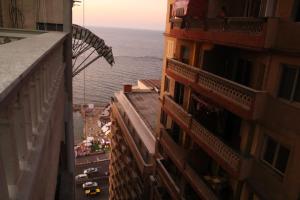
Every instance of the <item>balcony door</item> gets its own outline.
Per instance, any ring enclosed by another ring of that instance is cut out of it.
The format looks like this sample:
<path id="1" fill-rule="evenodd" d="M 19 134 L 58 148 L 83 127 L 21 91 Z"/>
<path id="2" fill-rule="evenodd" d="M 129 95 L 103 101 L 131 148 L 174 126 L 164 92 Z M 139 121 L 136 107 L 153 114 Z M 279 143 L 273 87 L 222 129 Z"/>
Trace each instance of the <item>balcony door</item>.
<path id="1" fill-rule="evenodd" d="M 176 81 L 175 84 L 174 99 L 175 102 L 180 105 L 183 105 L 184 95 L 184 85 L 179 83 L 179 82 Z"/>
<path id="2" fill-rule="evenodd" d="M 180 135 L 181 129 L 179 125 L 175 122 L 174 121 L 172 122 L 171 133 L 170 133 L 173 140 L 178 144 L 179 144 L 180 139 Z"/>

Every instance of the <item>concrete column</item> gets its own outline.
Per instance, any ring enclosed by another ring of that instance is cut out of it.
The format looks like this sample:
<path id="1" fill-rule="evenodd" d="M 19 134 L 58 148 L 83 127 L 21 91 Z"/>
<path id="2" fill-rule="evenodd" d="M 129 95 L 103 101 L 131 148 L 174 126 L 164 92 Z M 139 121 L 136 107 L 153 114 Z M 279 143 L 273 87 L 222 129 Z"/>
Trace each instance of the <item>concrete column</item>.
<path id="1" fill-rule="evenodd" d="M 8 185 L 15 185 L 19 176 L 20 171 L 19 170 L 19 162 L 17 152 L 17 148 L 16 139 L 12 129 L 13 122 L 10 119 L 9 114 L 7 109 L 0 114 L 0 156 L 4 162 L 3 161 L 5 172 L 6 178 Z"/>
<path id="2" fill-rule="evenodd" d="M 19 98 L 10 109 L 12 115 L 11 119 L 12 123 L 12 130 L 14 134 L 15 140 L 16 138 L 17 151 L 20 167 L 24 169 L 25 167 L 26 160 L 28 151 L 27 140 L 26 129 L 25 120 L 25 116 L 24 109 L 21 103 Z"/>
<path id="3" fill-rule="evenodd" d="M 39 70 L 35 75 L 35 87 L 36 93 L 35 91 L 36 102 L 37 118 L 37 125 L 38 127 L 40 120 L 41 122 L 42 117 L 40 116 L 42 115 L 41 110 L 41 97 L 40 99 L 41 95 L 40 96 L 41 92 L 41 88 L 40 79 L 39 72 L 40 74 Z"/>
<path id="4" fill-rule="evenodd" d="M 33 126 L 31 108 L 30 98 L 29 91 L 29 87 L 31 86 L 27 86 L 21 91 L 20 98 L 21 98 L 20 101 L 22 105 L 21 106 L 23 109 L 24 118 L 25 126 L 24 130 L 26 134 L 26 138 L 27 144 L 28 149 L 33 149 Z"/>
<path id="5" fill-rule="evenodd" d="M 47 85 L 47 75 L 46 66 L 43 66 L 42 70 L 42 74 L 43 88 L 43 102 L 45 105 L 46 107 L 48 103 L 47 90 L 48 92 L 47 88 L 48 90 Z"/>
<path id="6" fill-rule="evenodd" d="M 37 134 L 38 118 L 37 105 L 36 107 L 37 102 L 36 95 L 36 82 L 35 84 L 34 80 L 31 80 L 29 84 L 29 90 L 30 102 L 31 116 L 32 122 L 33 134 Z"/>

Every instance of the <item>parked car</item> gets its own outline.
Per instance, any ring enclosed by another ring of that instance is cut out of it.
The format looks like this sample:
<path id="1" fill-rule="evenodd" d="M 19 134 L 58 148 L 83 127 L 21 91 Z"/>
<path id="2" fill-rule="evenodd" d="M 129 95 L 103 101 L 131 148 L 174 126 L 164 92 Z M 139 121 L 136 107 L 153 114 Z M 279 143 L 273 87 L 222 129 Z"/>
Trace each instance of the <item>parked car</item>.
<path id="1" fill-rule="evenodd" d="M 98 187 L 93 187 L 95 188 L 87 189 L 85 191 L 85 195 L 88 196 L 94 196 L 98 195 L 101 191 L 102 190 Z"/>
<path id="2" fill-rule="evenodd" d="M 76 176 L 75 175 L 75 179 L 77 183 L 80 183 L 87 180 L 88 178 L 87 174 L 80 174 Z"/>
<path id="3" fill-rule="evenodd" d="M 86 183 L 82 184 L 82 188 L 85 189 L 89 189 L 95 187 L 99 186 L 98 185 L 98 183 L 96 182 L 84 182 Z"/>
<path id="4" fill-rule="evenodd" d="M 99 169 L 98 171 L 98 168 L 88 168 L 84 170 L 83 173 L 88 175 L 91 174 L 98 173 Z"/>

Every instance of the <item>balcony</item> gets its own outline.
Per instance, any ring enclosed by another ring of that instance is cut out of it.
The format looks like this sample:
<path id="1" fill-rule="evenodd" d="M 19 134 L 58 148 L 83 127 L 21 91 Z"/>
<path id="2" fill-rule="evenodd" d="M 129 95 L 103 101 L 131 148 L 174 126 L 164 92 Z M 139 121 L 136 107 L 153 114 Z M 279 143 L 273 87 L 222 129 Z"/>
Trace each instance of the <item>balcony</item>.
<path id="1" fill-rule="evenodd" d="M 201 198 L 201 199 L 210 200 L 218 200 L 218 198 L 214 192 L 200 177 L 189 165 L 186 165 L 186 167 L 184 171 L 184 174 L 187 178 L 197 193 Z"/>
<path id="2" fill-rule="evenodd" d="M 181 118 L 185 118 L 178 114 L 181 113 L 175 108 L 179 107 L 182 108 L 177 104 L 169 97 L 165 95 L 165 103 L 163 108 L 169 104 L 174 104 L 171 109 L 166 109 L 167 111 L 174 120 L 182 126 L 186 132 L 190 134 L 194 141 L 195 141 L 211 156 L 225 169 L 233 176 L 239 179 L 244 179 L 248 174 L 251 160 L 247 159 L 242 156 L 231 147 L 224 142 L 213 133 L 208 130 L 194 119 L 184 110 L 184 116 L 189 116 L 187 123 L 184 124 Z M 162 133 L 161 144 L 165 146 L 166 151 L 178 166 L 183 166 L 184 160 L 185 158 L 180 147 L 173 140 L 166 130 L 162 129 Z"/>
<path id="3" fill-rule="evenodd" d="M 232 175 L 239 179 L 243 179 L 249 174 L 250 164 L 251 160 L 245 158 L 241 155 L 233 150 L 233 149 L 212 133 L 195 120 L 192 120 L 191 128 L 189 131 L 189 133 L 194 140 L 211 156 L 225 169 Z"/>
<path id="4" fill-rule="evenodd" d="M 156 160 L 157 162 L 157 171 L 159 175 L 167 189 L 169 193 L 172 197 L 172 199 L 180 199 L 179 196 L 179 189 L 178 187 L 172 178 L 169 173 L 166 169 L 161 161 L 162 160 Z"/>
<path id="5" fill-rule="evenodd" d="M 188 128 L 190 125 L 191 119 L 191 115 L 187 112 L 179 105 L 169 96 L 165 95 L 163 99 L 163 109 L 170 115 L 182 126 L 186 128 Z"/>
<path id="6" fill-rule="evenodd" d="M 67 71 L 64 54 L 65 49 L 64 44 L 66 40 L 66 33 L 46 33 L 42 34 L 34 34 L 27 38 L 0 45 L 0 142 L 0 173 L 1 175 L 0 186 L 1 199 L 34 199 L 37 194 L 43 197 L 45 188 L 41 185 L 41 192 L 35 194 L 35 186 L 46 180 L 48 184 L 53 186 L 54 191 L 47 191 L 47 194 L 55 194 L 55 186 L 57 179 L 58 164 L 61 145 L 61 138 L 69 137 L 65 131 L 65 122 L 64 115 L 69 116 L 64 113 L 66 103 L 67 95 L 65 83 L 69 82 L 65 73 Z M 43 173 L 47 170 L 47 174 Z"/>
<path id="7" fill-rule="evenodd" d="M 196 82 L 197 80 L 199 69 L 195 67 L 188 65 L 173 59 L 167 59 L 167 69 L 169 72 L 170 73 L 174 73 L 175 76 L 178 76 L 178 78 L 181 78 L 183 82 L 184 82 L 187 84 L 191 82 Z"/>
<path id="8" fill-rule="evenodd" d="M 198 73 L 196 74 L 196 78 L 192 79 L 185 79 L 186 81 L 181 82 L 191 85 L 191 87 L 203 95 L 209 98 L 213 102 L 244 118 L 251 120 L 255 120 L 260 118 L 262 113 L 261 113 L 264 103 L 266 96 L 266 92 L 262 91 L 255 90 L 237 83 L 221 77 L 206 71 L 198 69 Z M 176 63 L 178 67 L 174 68 L 167 66 L 167 74 L 177 80 L 181 81 L 178 77 L 186 77 L 187 72 L 185 72 L 180 75 L 176 75 L 183 71 L 191 71 L 188 73 L 195 73 L 196 69 L 191 66 L 187 67 L 187 65 L 178 61 L 172 59 L 168 59 L 168 63 Z M 184 70 L 179 70 L 176 68 L 181 68 Z M 176 106 L 172 105 L 173 110 Z"/>
<path id="9" fill-rule="evenodd" d="M 269 18 L 238 17 L 237 17 L 227 17 L 223 18 L 211 18 L 204 20 L 199 20 L 191 19 L 185 21 L 181 19 L 169 19 L 173 27 L 170 31 L 170 33 L 166 33 L 167 36 L 175 37 L 181 39 L 185 39 L 199 41 L 203 41 L 212 42 L 218 44 L 222 44 L 244 48 L 259 49 L 269 48 L 271 45 L 274 33 L 276 30 L 277 19 Z"/>
<path id="10" fill-rule="evenodd" d="M 160 143 L 165 151 L 170 157 L 177 166 L 178 168 L 183 169 L 186 156 L 186 153 L 184 149 L 174 142 L 174 141 L 166 130 L 162 128 L 161 130 L 161 134 Z"/>

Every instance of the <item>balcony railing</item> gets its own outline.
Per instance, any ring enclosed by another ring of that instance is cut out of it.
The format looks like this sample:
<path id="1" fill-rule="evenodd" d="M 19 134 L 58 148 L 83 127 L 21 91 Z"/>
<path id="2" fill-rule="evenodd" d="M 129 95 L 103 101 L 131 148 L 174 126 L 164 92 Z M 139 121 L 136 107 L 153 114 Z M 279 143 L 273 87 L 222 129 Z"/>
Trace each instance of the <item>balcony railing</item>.
<path id="1" fill-rule="evenodd" d="M 204 20 L 196 19 L 189 18 L 184 20 L 176 18 L 174 19 L 170 19 L 171 25 L 170 31 L 165 33 L 166 35 L 177 38 L 184 39 L 200 41 L 205 41 L 212 42 L 216 44 L 225 44 L 231 46 L 235 46 L 243 48 L 252 48 L 261 50 L 261 49 L 273 47 L 276 42 L 274 39 L 274 35 L 277 30 L 279 20 L 275 18 L 266 18 L 244 17 L 226 17 L 224 18 L 212 18 Z"/>
<path id="2" fill-rule="evenodd" d="M 169 173 L 165 168 L 161 161 L 162 160 L 157 160 L 157 171 L 162 180 L 164 184 L 167 188 L 169 193 L 172 197 L 174 199 L 180 199 L 179 196 L 179 189 L 178 187 L 172 178 L 169 174 Z"/>
<path id="3" fill-rule="evenodd" d="M 263 31 L 264 26 L 266 23 L 266 19 L 262 18 L 258 18 L 240 17 L 230 17 L 228 18 L 209 19 L 208 18 L 206 23 L 207 27 L 207 30 L 218 31 L 238 32 L 255 33 L 259 33 Z"/>
<path id="4" fill-rule="evenodd" d="M 167 62 L 167 68 L 181 77 L 191 82 L 196 82 L 197 78 L 197 75 L 199 71 L 199 69 L 189 65 L 183 63 L 173 59 L 168 59 Z"/>
<path id="5" fill-rule="evenodd" d="M 217 200 L 219 199 L 214 192 L 204 181 L 189 165 L 186 165 L 186 167 L 184 171 L 184 174 L 187 178 L 191 184 L 195 189 L 195 190 L 198 194 L 198 195 L 202 197 L 201 199 L 210 200 Z"/>
<path id="6" fill-rule="evenodd" d="M 209 18 L 205 20 L 197 20 L 193 19 L 185 20 L 185 21 L 180 18 L 174 19 L 176 18 L 170 19 L 170 21 L 173 25 L 173 27 L 180 28 L 190 29 L 197 28 L 201 28 L 206 31 L 230 32 L 238 32 L 255 33 L 255 34 L 263 32 L 264 27 L 267 21 L 265 18 L 261 18 L 241 17 L 228 17 L 224 18 Z"/>
<path id="7" fill-rule="evenodd" d="M 212 133 L 205 128 L 195 120 L 193 118 L 190 132 L 191 134 L 198 142 L 205 149 L 209 148 L 211 152 L 221 160 L 229 167 L 231 171 L 236 172 L 238 172 L 240 167 L 240 163 L 242 159 L 242 157 L 230 147 L 228 146 L 222 141 Z"/>
<path id="8" fill-rule="evenodd" d="M 256 119 L 260 117 L 260 109 L 263 105 L 266 92 L 262 91 L 255 90 L 237 83 L 221 77 L 206 71 L 198 69 L 194 79 L 187 79 L 191 85 L 195 90 L 202 89 L 201 95 L 202 94 L 210 98 L 215 102 L 225 107 L 231 111 L 246 118 L 252 119 Z M 176 62 L 177 68 L 175 69 L 170 67 L 167 68 L 172 72 L 176 73 L 180 73 L 182 71 L 176 69 L 181 67 L 183 70 L 191 70 L 191 73 L 195 73 L 194 67 L 187 67 L 187 65 L 178 61 L 174 61 L 173 59 L 168 59 L 168 63 Z M 186 73 L 184 73 L 180 76 L 185 76 Z M 173 108 L 177 107 L 172 105 L 172 109 Z M 168 74 L 172 77 L 172 73 Z"/>
<path id="9" fill-rule="evenodd" d="M 179 168 L 183 169 L 186 157 L 186 151 L 181 147 L 177 144 L 175 142 L 171 137 L 167 131 L 165 129 L 161 128 L 161 139 L 160 143 L 165 151 L 171 158 L 178 167 Z"/>
<path id="10" fill-rule="evenodd" d="M 42 177 L 34 175 L 42 174 L 49 169 L 45 164 L 48 161 L 51 167 L 56 165 L 59 161 L 54 159 L 50 161 L 44 160 L 47 159 L 57 157 L 64 128 L 64 114 L 60 112 L 63 111 L 65 106 L 64 79 L 64 75 L 65 65 L 63 55 L 64 48 L 63 43 L 65 39 L 65 33 L 44 33 L 12 43 L 5 47 L 0 45 L 0 60 L 6 60 L 5 64 L 1 64 L 0 69 L 1 73 L 0 77 L 0 163 L 1 185 L 0 189 L 1 195 L 4 199 L 8 199 L 7 192 L 10 199 L 32 199 L 31 191 L 34 191 L 34 186 L 40 183 L 41 179 L 55 177 L 54 174 Z M 50 146 L 52 150 L 47 150 Z M 48 183 L 52 183 L 50 179 Z M 6 192 L 4 188 L 8 188 Z"/>
<path id="11" fill-rule="evenodd" d="M 187 112 L 180 106 L 169 96 L 165 95 L 164 98 L 163 103 L 163 107 L 168 113 L 173 115 L 178 121 L 179 122 L 186 127 L 189 127 L 190 125 L 191 119 L 191 115 Z"/>
<path id="12" fill-rule="evenodd" d="M 248 109 L 251 109 L 251 107 L 255 99 L 255 91 L 250 88 L 241 85 L 234 82 L 208 72 L 202 70 L 199 75 L 198 84 L 202 87 L 226 97 L 227 98 L 236 103 L 240 104 Z"/>
<path id="13" fill-rule="evenodd" d="M 174 120 L 184 128 L 186 132 L 188 132 L 197 143 L 213 157 L 228 171 L 234 176 L 238 178 L 243 179 L 247 175 L 248 171 L 247 164 L 250 160 L 245 158 L 235 151 L 229 146 L 211 132 L 204 127 L 190 116 L 186 111 L 182 112 L 185 114 L 180 114 L 180 109 L 178 110 L 179 105 L 174 102 L 169 96 L 165 96 L 164 110 L 168 104 L 172 104 L 171 108 L 167 109 L 170 114 Z M 161 144 L 166 146 L 166 151 L 177 161 L 178 165 L 183 166 L 184 160 L 184 154 L 181 154 L 183 150 L 179 150 L 180 148 L 173 140 L 168 134 L 166 130 L 162 129 L 161 131 L 162 133 Z M 189 119 L 184 123 L 179 123 L 185 121 L 185 118 Z"/>
<path id="14" fill-rule="evenodd" d="M 161 128 L 161 138 L 160 142 L 163 147 L 163 148 L 168 155 L 180 171 L 187 177 L 189 181 L 200 196 L 204 199 L 211 200 L 217 199 L 217 198 L 214 193 L 211 189 L 199 176 L 189 165 L 187 162 L 186 157 L 187 154 L 185 150 L 174 142 L 172 138 L 170 137 L 165 129 Z M 172 181 L 170 181 L 170 176 L 163 166 L 162 162 L 157 161 L 158 165 L 158 168 L 159 172 L 164 179 L 165 185 L 167 185 L 168 189 L 172 191 L 173 191 L 174 185 Z M 172 195 L 174 195 L 173 192 Z M 162 168 L 164 169 L 159 169 Z M 164 173 L 166 174 L 161 174 Z"/>

